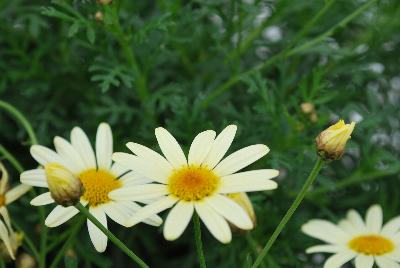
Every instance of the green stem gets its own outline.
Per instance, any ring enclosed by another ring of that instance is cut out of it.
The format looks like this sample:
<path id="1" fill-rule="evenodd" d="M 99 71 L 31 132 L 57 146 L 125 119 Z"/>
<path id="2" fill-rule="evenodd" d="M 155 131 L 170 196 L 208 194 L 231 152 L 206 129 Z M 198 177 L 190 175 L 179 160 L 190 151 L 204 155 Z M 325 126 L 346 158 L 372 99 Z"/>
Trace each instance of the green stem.
<path id="1" fill-rule="evenodd" d="M 0 143 L 0 154 L 4 156 L 14 167 L 19 173 L 22 173 L 24 169 L 18 160 L 2 145 Z"/>
<path id="2" fill-rule="evenodd" d="M 194 213 L 193 219 L 195 235 L 195 239 L 196 249 L 198 257 L 200 268 L 206 268 L 206 264 L 204 255 L 202 242 L 201 235 L 201 229 L 199 217 L 197 214 L 198 213 Z"/>
<path id="3" fill-rule="evenodd" d="M 68 232 L 69 234 L 69 236 L 62 248 L 59 250 L 54 260 L 50 266 L 50 268 L 54 268 L 58 267 L 58 263 L 60 262 L 66 251 L 67 250 L 71 247 L 71 243 L 73 242 L 76 237 L 77 232 L 79 231 L 82 224 L 84 223 L 85 217 L 80 217 L 82 218 L 78 220 L 78 222 L 73 225 L 70 232 Z"/>
<path id="4" fill-rule="evenodd" d="M 18 122 L 23 126 L 27 133 L 30 139 L 31 143 L 32 144 L 36 144 L 39 142 L 38 141 L 31 125 L 24 115 L 17 109 L 15 107 L 8 103 L 0 100 L 0 108 L 2 108 L 11 114 L 16 120 Z"/>
<path id="5" fill-rule="evenodd" d="M 290 219 L 304 198 L 308 190 L 315 180 L 321 169 L 323 165 L 324 161 L 319 157 L 315 164 L 312 170 L 299 193 L 275 230 L 271 236 L 263 249 L 252 266 L 251 268 L 255 268 L 259 266 L 266 255 L 287 223 Z"/>
<path id="6" fill-rule="evenodd" d="M 106 228 L 88 211 L 82 204 L 78 202 L 75 206 L 78 210 L 82 213 L 98 228 L 120 249 L 142 268 L 149 268 L 149 266 L 132 251 L 128 248 L 126 247 L 124 243 L 119 240 L 115 235 Z"/>
<path id="7" fill-rule="evenodd" d="M 16 230 L 22 233 L 23 233 L 23 241 L 31 252 L 37 261 L 38 259 L 39 261 L 39 253 L 34 244 L 27 233 L 23 231 L 20 225 L 12 218 L 12 220 L 11 218 L 12 224 Z"/>

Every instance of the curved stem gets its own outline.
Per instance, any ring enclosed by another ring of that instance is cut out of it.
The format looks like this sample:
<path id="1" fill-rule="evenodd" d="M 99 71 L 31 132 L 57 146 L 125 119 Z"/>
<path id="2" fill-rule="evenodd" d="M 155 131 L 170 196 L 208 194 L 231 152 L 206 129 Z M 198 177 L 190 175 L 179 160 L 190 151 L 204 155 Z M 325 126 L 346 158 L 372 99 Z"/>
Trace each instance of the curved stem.
<path id="1" fill-rule="evenodd" d="M 279 224 L 276 228 L 263 249 L 252 266 L 250 268 L 255 268 L 259 266 L 266 255 L 287 223 L 290 219 L 304 198 L 308 190 L 315 180 L 321 169 L 323 165 L 324 161 L 319 157 L 315 164 L 311 172 L 305 182 L 302 188 L 282 219 Z"/>
<path id="2" fill-rule="evenodd" d="M 199 217 L 197 214 L 198 213 L 194 213 L 193 219 L 195 234 L 195 239 L 196 249 L 199 261 L 200 268 L 206 268 L 206 264 L 203 249 L 201 235 L 201 229 Z"/>
<path id="3" fill-rule="evenodd" d="M 142 268 L 149 268 L 149 266 L 132 251 L 128 248 L 127 248 L 123 242 L 118 239 L 115 235 L 106 228 L 88 211 L 82 204 L 78 202 L 75 206 L 78 210 L 82 213 L 98 228 L 120 249 Z"/>
<path id="4" fill-rule="evenodd" d="M 24 169 L 21 164 L 2 144 L 0 144 L 0 154 L 4 156 L 14 167 L 19 173 L 22 173 Z"/>

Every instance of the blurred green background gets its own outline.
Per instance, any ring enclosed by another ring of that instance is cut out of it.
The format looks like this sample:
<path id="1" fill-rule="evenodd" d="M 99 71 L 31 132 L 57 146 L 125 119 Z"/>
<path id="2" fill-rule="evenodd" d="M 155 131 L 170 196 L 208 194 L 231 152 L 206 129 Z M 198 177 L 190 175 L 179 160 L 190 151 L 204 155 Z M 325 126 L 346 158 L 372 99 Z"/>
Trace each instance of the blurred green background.
<path id="1" fill-rule="evenodd" d="M 352 207 L 363 213 L 371 204 L 378 203 L 383 206 L 385 220 L 400 214 L 399 176 L 400 166 L 400 60 L 400 1 L 348 0 L 326 1 L 204 0 L 114 1 L 106 6 L 93 0 L 45 1 L 1 0 L 0 5 L 0 100 L 12 104 L 28 118 L 42 144 L 51 147 L 53 136 L 68 137 L 73 126 L 81 126 L 93 140 L 99 122 L 106 121 L 113 127 L 115 151 L 126 151 L 124 144 L 131 140 L 157 148 L 154 127 L 165 126 L 187 150 L 195 134 L 206 129 L 220 131 L 228 124 L 238 124 L 238 133 L 230 151 L 256 143 L 266 143 L 272 151 L 251 167 L 272 167 L 280 170 L 278 190 L 250 194 L 258 219 L 257 227 L 252 232 L 237 234 L 230 245 L 221 245 L 204 229 L 203 235 L 208 267 L 245 267 L 252 263 L 296 195 L 316 159 L 314 139 L 319 132 L 340 118 L 358 123 L 344 158 L 324 168 L 315 185 L 264 261 L 262 267 L 320 267 L 326 255 L 305 255 L 305 248 L 317 242 L 300 232 L 300 226 L 310 218 L 322 218 L 337 221 Z M 179 240 L 172 242 L 164 241 L 160 229 L 139 224 L 129 230 L 111 223 L 109 228 L 152 267 L 197 267 L 192 227 L 188 228 Z M 105 254 L 95 253 L 85 226 L 72 245 L 81 267 L 134 267 L 126 256 L 110 243 Z M 26 169 L 34 169 L 35 163 L 29 154 L 29 139 L 23 128 L 4 110 L 0 110 L 0 144 L 14 155 Z M 27 196 L 10 207 L 11 216 L 38 242 L 38 213 L 30 204 Z M 50 230 L 50 241 L 55 241 L 74 221 Z M 8 161 L 4 161 L 9 169 L 15 184 L 20 176 Z M 50 262 L 62 246 L 61 242 L 47 254 Z"/>

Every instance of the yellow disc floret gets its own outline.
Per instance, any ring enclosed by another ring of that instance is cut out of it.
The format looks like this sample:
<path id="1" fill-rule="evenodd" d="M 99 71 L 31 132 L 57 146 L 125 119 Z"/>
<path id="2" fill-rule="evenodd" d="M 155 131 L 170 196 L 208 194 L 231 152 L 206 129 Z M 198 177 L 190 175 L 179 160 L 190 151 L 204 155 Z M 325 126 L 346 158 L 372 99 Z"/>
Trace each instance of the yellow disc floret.
<path id="1" fill-rule="evenodd" d="M 109 202 L 110 200 L 108 196 L 108 193 L 115 189 L 120 188 L 121 184 L 114 175 L 105 170 L 90 169 L 80 173 L 79 177 L 83 185 L 85 190 L 84 192 L 83 199 L 89 202 L 89 206 L 94 207 Z"/>
<path id="2" fill-rule="evenodd" d="M 388 253 L 394 250 L 394 243 L 390 240 L 382 236 L 378 235 L 362 235 L 364 236 L 359 236 L 352 239 L 348 244 L 351 249 L 359 253 L 370 255 L 378 256 L 381 255 Z"/>
<path id="3" fill-rule="evenodd" d="M 213 171 L 207 168 L 199 166 L 191 165 L 190 166 L 186 166 L 179 169 L 175 170 L 169 178 L 168 186 L 169 192 L 182 200 L 189 201 L 198 201 L 214 193 L 219 186 L 220 178 L 215 175 Z"/>

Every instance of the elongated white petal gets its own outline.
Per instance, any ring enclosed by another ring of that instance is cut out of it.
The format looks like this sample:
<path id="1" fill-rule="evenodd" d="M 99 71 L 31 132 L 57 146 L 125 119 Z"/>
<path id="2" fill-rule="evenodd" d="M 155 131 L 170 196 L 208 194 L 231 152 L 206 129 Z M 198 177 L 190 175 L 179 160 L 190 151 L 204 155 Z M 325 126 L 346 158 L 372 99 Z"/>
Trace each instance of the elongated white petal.
<path id="1" fill-rule="evenodd" d="M 344 251 L 336 254 L 335 254 L 329 258 L 327 260 L 325 263 L 323 268 L 338 268 L 342 267 L 342 265 L 354 258 L 356 255 L 357 254 L 350 251 Z"/>
<path id="2" fill-rule="evenodd" d="M 157 201 L 146 206 L 145 206 L 136 213 L 126 222 L 125 226 L 129 226 L 130 227 L 150 217 L 151 216 L 171 207 L 177 202 L 178 202 L 178 199 L 170 196 L 168 196 L 164 198 Z"/>
<path id="3" fill-rule="evenodd" d="M 256 170 L 238 173 L 226 176 L 221 178 L 221 183 L 219 191 L 221 193 L 231 193 L 244 192 L 259 191 L 276 189 L 278 185 L 275 181 L 269 179 L 275 177 L 279 174 L 279 171 L 270 169 L 266 169 L 264 170 Z"/>
<path id="4" fill-rule="evenodd" d="M 45 221 L 45 225 L 49 227 L 56 227 L 64 223 L 70 219 L 77 214 L 78 214 L 79 210 L 72 206 L 68 207 L 64 207 L 60 205 L 57 205 L 50 213 L 47 217 Z"/>
<path id="5" fill-rule="evenodd" d="M 306 253 L 310 254 L 315 253 L 336 253 L 343 250 L 343 247 L 336 245 L 326 244 L 328 245 L 318 245 L 310 247 L 311 248 L 306 249 Z"/>
<path id="6" fill-rule="evenodd" d="M 107 236 L 99 229 L 89 220 L 87 220 L 87 223 L 89 235 L 92 242 L 95 248 L 98 252 L 104 252 L 107 246 Z M 89 212 L 106 228 L 107 228 L 107 220 L 106 215 L 103 210 L 99 207 L 100 208 L 89 208 Z"/>
<path id="7" fill-rule="evenodd" d="M 112 132 L 110 126 L 106 123 L 101 123 L 98 128 L 96 136 L 96 155 L 98 168 L 109 170 L 111 167 L 112 160 L 111 158 L 113 151 L 113 141 Z"/>
<path id="8" fill-rule="evenodd" d="M 381 234 L 387 236 L 391 237 L 392 236 L 398 232 L 399 232 L 400 228 L 400 216 L 398 216 L 388 221 L 383 227 L 381 231 Z"/>
<path id="9" fill-rule="evenodd" d="M 143 176 L 144 175 L 137 174 L 131 173 L 133 174 L 128 174 L 124 176 L 120 179 L 118 180 L 125 186 L 123 187 L 130 186 L 146 184 L 154 181 L 150 179 Z"/>
<path id="10" fill-rule="evenodd" d="M 123 204 L 123 208 L 126 210 L 131 212 L 131 215 L 133 215 L 141 209 L 143 208 L 139 205 L 137 203 L 128 201 L 127 203 L 126 200 Z M 142 221 L 143 223 L 154 226 L 159 226 L 162 224 L 163 220 L 156 214 L 152 214 L 152 215 Z"/>
<path id="11" fill-rule="evenodd" d="M 366 232 L 366 226 L 363 220 L 358 212 L 352 209 L 348 211 L 347 216 L 348 221 L 349 221 L 353 224 L 354 228 L 360 231 L 361 232 Z"/>
<path id="12" fill-rule="evenodd" d="M 251 164 L 267 154 L 269 152 L 269 148 L 266 145 L 260 144 L 256 145 L 252 145 L 241 149 L 235 152 L 228 156 L 224 159 L 214 168 L 214 172 L 218 175 L 222 177 L 234 173 Z"/>
<path id="13" fill-rule="evenodd" d="M 179 168 L 184 165 L 187 165 L 187 161 L 185 156 L 179 144 L 173 136 L 165 129 L 161 127 L 159 127 L 155 129 L 155 134 L 159 145 L 161 150 L 166 158 L 171 164 L 174 168 Z"/>
<path id="14" fill-rule="evenodd" d="M 366 217 L 366 225 L 368 229 L 369 230 L 374 233 L 380 233 L 382 227 L 382 223 L 383 215 L 381 207 L 378 205 L 373 205 L 367 210 Z"/>
<path id="15" fill-rule="evenodd" d="M 192 202 L 180 201 L 171 210 L 166 219 L 163 231 L 165 239 L 171 241 L 177 239 L 183 233 L 191 219 L 194 211 L 194 206 Z"/>
<path id="16" fill-rule="evenodd" d="M 6 190 L 8 185 L 9 177 L 8 173 L 6 169 L 2 163 L 0 162 L 0 194 L 4 194 L 4 193 Z"/>
<path id="17" fill-rule="evenodd" d="M 188 156 L 188 161 L 189 165 L 192 164 L 201 165 L 211 149 L 216 135 L 215 131 L 209 130 L 200 133 L 195 137 L 190 147 L 189 153 Z"/>
<path id="18" fill-rule="evenodd" d="M 112 174 L 117 177 L 121 177 L 125 176 L 129 174 L 134 174 L 133 171 L 130 170 L 126 168 L 126 167 L 114 162 L 111 167 L 109 171 Z"/>
<path id="19" fill-rule="evenodd" d="M 0 207 L 0 214 L 3 218 L 9 233 L 13 232 L 12 231 L 11 221 L 7 208 L 5 206 L 1 206 L 3 207 Z"/>
<path id="20" fill-rule="evenodd" d="M 224 218 L 220 215 L 210 206 L 204 202 L 195 202 L 195 209 L 199 216 L 210 232 L 216 239 L 225 244 L 230 242 L 232 237 L 231 231 L 228 224 Z"/>
<path id="21" fill-rule="evenodd" d="M 324 220 L 315 219 L 309 221 L 300 228 L 306 234 L 310 236 L 324 241 L 329 243 L 336 244 L 344 244 L 348 240 L 348 236 L 340 228 L 328 221 Z"/>
<path id="22" fill-rule="evenodd" d="M 216 137 L 211 148 L 204 161 L 203 160 L 203 165 L 208 167 L 212 169 L 217 165 L 224 156 L 228 150 L 234 138 L 236 133 L 237 127 L 236 125 L 229 125 Z"/>
<path id="23" fill-rule="evenodd" d="M 117 163 L 137 172 L 145 177 L 149 178 L 161 183 L 165 183 L 168 177 L 167 178 L 165 174 L 165 170 L 160 169 L 157 165 L 157 163 L 150 162 L 145 159 L 131 154 L 123 153 L 114 153 L 112 158 Z"/>
<path id="24" fill-rule="evenodd" d="M 358 268 L 372 268 L 374 263 L 374 258 L 373 256 L 369 256 L 361 254 L 359 254 L 355 259 L 355 267 Z"/>
<path id="25" fill-rule="evenodd" d="M 46 193 L 41 194 L 33 199 L 31 200 L 30 204 L 34 206 L 40 206 L 49 204 L 54 203 L 54 201 L 52 197 L 50 192 L 46 192 Z"/>
<path id="26" fill-rule="evenodd" d="M 7 250 L 12 258 L 13 259 L 15 259 L 14 253 L 11 245 L 11 241 L 9 235 L 9 233 L 4 223 L 0 220 L 0 238 L 6 247 Z"/>
<path id="27" fill-rule="evenodd" d="M 359 233 L 359 231 L 358 230 L 354 228 L 354 226 L 349 220 L 345 219 L 343 219 L 338 223 L 338 227 L 342 229 L 345 232 L 350 235 L 354 235 Z"/>
<path id="28" fill-rule="evenodd" d="M 53 163 L 51 162 L 58 163 L 64 165 L 65 165 L 65 162 L 63 158 L 58 154 L 54 151 L 46 147 L 39 145 L 34 145 L 30 147 L 30 152 L 32 156 L 37 162 L 43 166 L 47 164 L 48 163 Z"/>
<path id="29" fill-rule="evenodd" d="M 83 162 L 83 163 L 87 169 L 94 168 L 96 167 L 96 160 L 94 152 L 90 142 L 87 136 L 84 131 L 80 128 L 78 127 L 74 127 L 71 132 L 71 143 L 72 145 L 81 157 Z"/>
<path id="30" fill-rule="evenodd" d="M 28 185 L 37 187 L 41 187 L 48 188 L 47 179 L 46 180 L 45 170 L 43 169 L 36 169 L 32 170 L 25 171 L 20 175 L 20 179 L 21 183 Z"/>
<path id="31" fill-rule="evenodd" d="M 5 194 L 6 203 L 7 205 L 11 203 L 22 196 L 32 188 L 31 186 L 24 184 L 20 184 L 18 185 L 7 192 Z"/>
<path id="32" fill-rule="evenodd" d="M 385 254 L 385 258 L 386 257 L 396 262 L 400 262 L 400 249 L 395 249 L 395 250 L 389 253 Z"/>
<path id="33" fill-rule="evenodd" d="M 218 213 L 224 217 L 227 220 L 239 228 L 246 230 L 250 230 L 254 227 L 252 221 L 249 216 L 243 208 L 235 202 L 228 198 L 221 195 L 217 194 L 203 200 Z"/>
<path id="34" fill-rule="evenodd" d="M 375 256 L 374 258 L 378 267 L 381 268 L 400 268 L 400 265 L 394 261 L 390 259 L 385 256 Z M 355 267 L 358 268 L 360 267 Z"/>
<path id="35" fill-rule="evenodd" d="M 130 142 L 125 145 L 135 154 L 146 161 L 147 161 L 156 165 L 160 172 L 162 172 L 164 177 L 168 177 L 172 171 L 173 168 L 169 162 L 162 156 L 156 152 L 142 145 L 136 143 Z"/>
<path id="36" fill-rule="evenodd" d="M 72 172 L 75 173 L 79 173 L 85 169 L 82 158 L 81 157 L 72 145 L 66 140 L 60 137 L 55 137 L 54 139 L 54 143 L 57 153 L 67 162 L 68 162 Z"/>
<path id="37" fill-rule="evenodd" d="M 109 193 L 109 198 L 116 200 L 120 200 L 139 201 L 159 197 L 168 194 L 167 186 L 160 184 L 147 184 L 145 185 L 140 185 L 120 188 L 113 191 Z"/>

